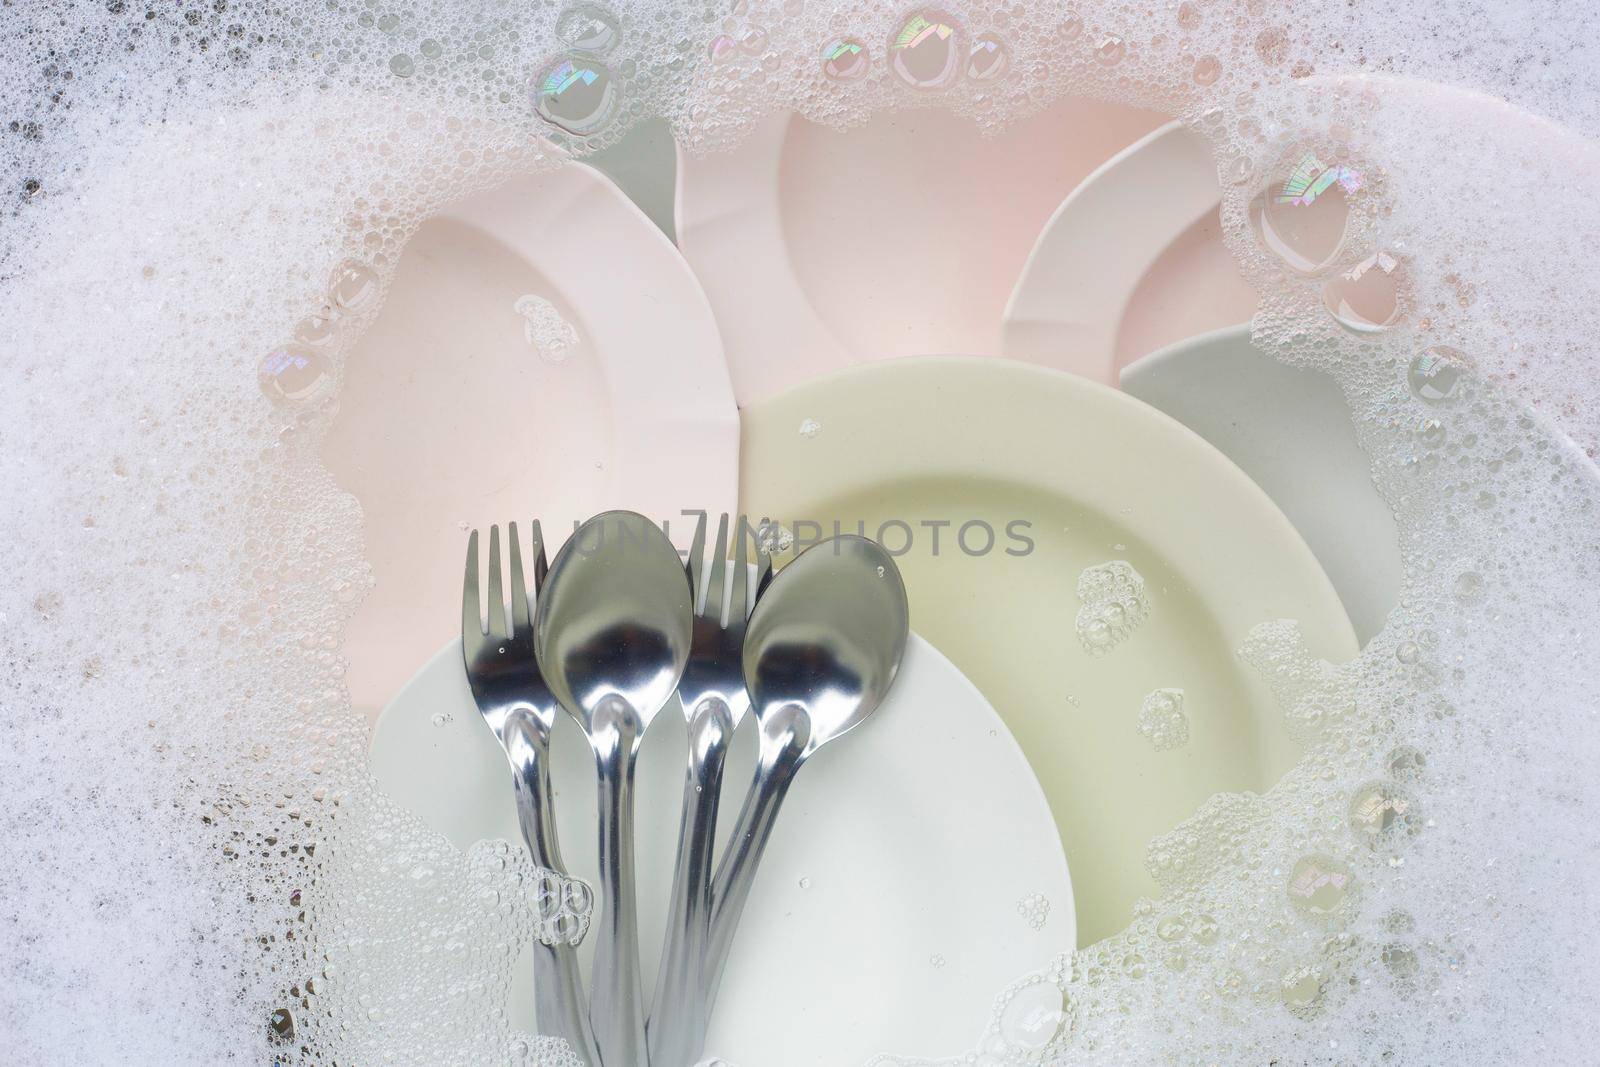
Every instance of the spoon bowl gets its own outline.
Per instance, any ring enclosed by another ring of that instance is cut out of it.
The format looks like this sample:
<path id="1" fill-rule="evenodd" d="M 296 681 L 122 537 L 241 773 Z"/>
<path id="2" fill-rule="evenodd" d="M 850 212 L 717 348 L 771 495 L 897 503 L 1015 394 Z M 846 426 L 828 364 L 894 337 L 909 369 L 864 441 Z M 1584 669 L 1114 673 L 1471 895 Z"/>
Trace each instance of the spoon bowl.
<path id="1" fill-rule="evenodd" d="M 909 634 L 909 607 L 905 587 L 893 560 L 882 547 L 866 538 L 845 535 L 803 553 L 775 576 L 751 618 L 743 652 L 746 681 L 758 718 L 766 723 L 788 706 L 803 706 L 809 721 L 803 755 L 859 725 L 881 704 L 897 673 Z"/>
<path id="2" fill-rule="evenodd" d="M 609 697 L 619 697 L 640 718 L 640 734 L 671 696 L 688 655 L 691 631 L 690 600 L 677 550 L 655 524 L 637 512 L 616 511 L 599 514 L 578 528 L 556 556 L 536 608 L 536 655 L 557 700 L 591 733 L 595 715 Z"/>

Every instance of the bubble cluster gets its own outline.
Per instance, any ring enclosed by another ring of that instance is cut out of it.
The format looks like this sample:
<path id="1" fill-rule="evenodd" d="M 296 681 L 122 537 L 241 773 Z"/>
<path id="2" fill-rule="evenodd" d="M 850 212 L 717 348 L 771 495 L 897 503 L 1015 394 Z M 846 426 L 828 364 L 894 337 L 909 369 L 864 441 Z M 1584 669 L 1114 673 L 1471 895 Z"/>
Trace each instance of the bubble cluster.
<path id="1" fill-rule="evenodd" d="M 1092 655 L 1103 655 L 1128 639 L 1149 614 L 1149 605 L 1143 577 L 1125 560 L 1114 560 L 1084 568 L 1077 579 L 1076 594 L 1081 603 L 1075 619 L 1075 628 L 1082 647 Z"/>
<path id="2" fill-rule="evenodd" d="M 1152 691 L 1143 698 L 1137 721 L 1138 730 L 1158 752 L 1183 747 L 1189 741 L 1189 723 L 1184 704 L 1184 693 L 1183 689 L 1161 688 Z"/>
<path id="3" fill-rule="evenodd" d="M 1404 588 L 1388 624 L 1351 663 L 1329 663 L 1291 621 L 1264 619 L 1239 650 L 1277 702 L 1299 756 L 1285 775 L 1215 796 L 1149 844 L 1146 863 L 1161 895 L 1135 904 L 1128 928 L 998 992 L 986 1033 L 956 1063 L 1586 1062 L 1600 954 L 1595 856 L 1597 480 L 1600 309 L 1582 286 L 1600 224 L 1594 147 L 1561 132 L 1600 133 L 1600 66 L 1583 4 L 1376 11 L 1369 6 L 983 2 L 953 6 L 632 4 L 43 4 L 22 0 L 0 20 L 4 216 L 0 231 L 0 440 L 1 540 L 20 564 L 0 595 L 0 832 L 12 862 L 0 866 L 0 1014 L 15 1063 L 573 1064 L 558 1042 L 512 1032 L 505 1011 L 521 948 L 533 937 L 573 938 L 585 891 L 530 868 L 517 848 L 456 849 L 374 789 L 365 763 L 366 731 L 343 690 L 342 630 L 371 583 L 357 507 L 322 466 L 319 447 L 338 411 L 344 353 L 369 324 L 408 237 L 429 214 L 514 176 L 616 146 L 645 118 L 661 119 L 691 153 L 729 145 L 779 108 L 843 129 L 886 109 L 949 108 L 990 131 L 1077 94 L 1173 114 L 1207 142 L 1218 164 L 1223 240 L 1260 300 L 1252 338 L 1268 356 L 1336 379 L 1402 536 Z"/>

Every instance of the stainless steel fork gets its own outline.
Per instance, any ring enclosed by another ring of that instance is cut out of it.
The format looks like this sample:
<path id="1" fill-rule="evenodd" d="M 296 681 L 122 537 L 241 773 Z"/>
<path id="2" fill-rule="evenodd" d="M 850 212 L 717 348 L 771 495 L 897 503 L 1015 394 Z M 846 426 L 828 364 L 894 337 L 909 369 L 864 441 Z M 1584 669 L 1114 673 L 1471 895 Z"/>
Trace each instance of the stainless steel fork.
<path id="1" fill-rule="evenodd" d="M 535 864 L 566 875 L 556 838 L 549 767 L 549 736 L 561 709 L 543 678 L 535 656 L 531 606 L 525 581 L 516 523 L 508 525 L 511 620 L 508 628 L 498 526 L 490 526 L 487 586 L 487 629 L 483 615 L 479 587 L 478 530 L 472 531 L 467 549 L 462 609 L 462 650 L 469 686 L 482 716 L 496 735 L 511 765 L 520 827 Z M 535 1005 L 538 1032 L 565 1038 L 590 1067 L 600 1067 L 574 947 L 566 942 L 553 945 L 534 945 Z M 548 565 L 539 522 L 532 523 L 535 591 L 542 588 Z"/>
<path id="2" fill-rule="evenodd" d="M 686 565 L 694 610 L 691 649 L 678 689 L 688 727 L 688 767 L 685 778 L 677 857 L 664 945 L 646 1032 L 650 1067 L 689 1067 L 700 1059 L 706 1027 L 702 973 L 709 922 L 713 847 L 724 756 L 733 732 L 751 706 L 743 678 L 742 645 L 750 606 L 746 518 L 738 516 L 731 577 L 727 573 L 729 515 L 721 516 L 703 598 L 700 589 L 705 570 L 704 553 L 707 519 L 701 514 Z M 771 559 L 757 538 L 758 595 L 771 571 Z"/>

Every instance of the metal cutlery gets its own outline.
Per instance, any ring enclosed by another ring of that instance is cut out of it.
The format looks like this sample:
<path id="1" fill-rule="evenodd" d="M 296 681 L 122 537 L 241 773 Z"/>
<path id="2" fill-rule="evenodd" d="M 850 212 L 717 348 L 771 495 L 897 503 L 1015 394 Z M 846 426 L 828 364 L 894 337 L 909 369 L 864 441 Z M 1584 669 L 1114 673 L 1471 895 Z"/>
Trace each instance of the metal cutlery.
<path id="1" fill-rule="evenodd" d="M 535 632 L 536 655 L 553 694 L 585 731 L 595 757 L 599 787 L 599 838 L 601 911 L 591 986 L 590 1015 L 601 1063 L 609 1067 L 644 1067 L 647 1057 L 638 952 L 633 843 L 633 786 L 635 761 L 643 734 L 678 685 L 691 644 L 691 603 L 677 551 L 657 526 L 633 512 L 610 512 L 594 517 L 578 529 L 558 553 L 537 606 Z"/>
<path id="2" fill-rule="evenodd" d="M 696 1025 L 702 1000 L 701 971 L 710 919 L 710 886 L 715 832 L 724 758 L 729 740 L 751 706 L 743 675 L 742 652 L 750 600 L 745 517 L 736 518 L 731 572 L 727 567 L 729 515 L 722 515 L 707 569 L 704 553 L 708 518 L 701 514 L 685 566 L 695 607 L 690 653 L 677 689 L 688 727 L 688 764 L 685 776 L 676 865 L 667 917 L 666 935 L 647 1026 L 648 1056 L 653 1067 L 688 1067 L 699 1059 L 704 1029 Z M 771 559 L 758 540 L 756 547 L 758 592 L 771 576 Z"/>
<path id="3" fill-rule="evenodd" d="M 909 610 L 905 588 L 892 557 L 871 540 L 847 535 L 813 546 L 778 573 L 760 599 L 748 623 L 743 652 L 744 675 L 759 729 L 759 760 L 733 835 L 713 881 L 711 918 L 702 973 L 704 997 L 694 1022 L 701 1045 L 733 938 L 779 810 L 796 773 L 818 748 L 858 726 L 880 706 L 896 675 L 909 636 Z"/>
<path id="4" fill-rule="evenodd" d="M 463 661 L 474 700 L 505 752 L 511 766 L 520 828 L 536 865 L 565 874 L 555 831 L 549 763 L 549 736 L 560 708 L 539 670 L 535 653 L 533 628 L 516 524 L 508 525 L 511 619 L 507 626 L 498 525 L 490 527 L 487 587 L 480 596 L 478 530 L 471 531 L 466 558 L 461 623 Z M 534 945 L 535 1011 L 539 1031 L 564 1037 L 592 1067 L 599 1067 L 574 947 L 564 943 Z M 535 593 L 543 588 L 548 567 L 539 522 L 532 523 Z M 488 606 L 487 629 L 482 611 L 484 598 Z"/>

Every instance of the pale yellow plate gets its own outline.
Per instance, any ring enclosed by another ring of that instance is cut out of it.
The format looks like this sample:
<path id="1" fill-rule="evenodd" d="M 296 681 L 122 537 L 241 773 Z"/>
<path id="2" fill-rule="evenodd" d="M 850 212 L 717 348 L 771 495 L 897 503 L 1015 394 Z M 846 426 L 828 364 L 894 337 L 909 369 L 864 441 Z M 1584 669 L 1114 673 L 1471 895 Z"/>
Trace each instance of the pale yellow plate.
<path id="1" fill-rule="evenodd" d="M 1270 694 L 1234 653 L 1254 624 L 1281 618 L 1298 619 L 1312 651 L 1336 662 L 1353 657 L 1358 647 L 1340 600 L 1312 553 L 1264 493 L 1205 440 L 1137 400 L 1072 375 L 994 359 L 930 358 L 869 363 L 744 410 L 740 495 L 747 513 L 772 517 L 803 538 L 858 526 L 897 551 L 912 533 L 910 549 L 898 558 L 910 592 L 913 626 L 944 652 L 987 696 L 1020 743 L 1049 799 L 1072 869 L 1081 944 L 1125 926 L 1135 897 L 1156 891 L 1144 867 L 1145 845 L 1220 790 L 1265 790 L 1296 758 Z M 1078 575 L 1088 566 L 1117 559 L 1129 561 L 1145 580 L 1151 610 L 1130 636 L 1107 653 L 1089 655 L 1076 633 Z M 1191 738 L 1179 749 L 1157 750 L 1137 727 L 1142 700 L 1154 688 L 1183 689 Z M 964 787 L 959 767 L 929 767 L 955 790 Z M 970 522 L 988 522 L 996 543 L 985 553 L 983 526 L 969 526 L 963 549 L 958 530 Z M 943 521 L 936 554 L 927 522 Z"/>

